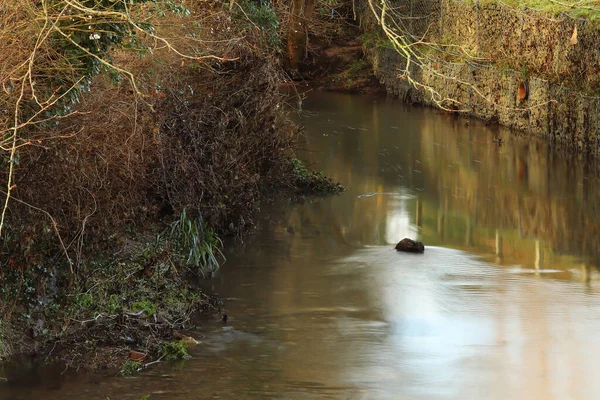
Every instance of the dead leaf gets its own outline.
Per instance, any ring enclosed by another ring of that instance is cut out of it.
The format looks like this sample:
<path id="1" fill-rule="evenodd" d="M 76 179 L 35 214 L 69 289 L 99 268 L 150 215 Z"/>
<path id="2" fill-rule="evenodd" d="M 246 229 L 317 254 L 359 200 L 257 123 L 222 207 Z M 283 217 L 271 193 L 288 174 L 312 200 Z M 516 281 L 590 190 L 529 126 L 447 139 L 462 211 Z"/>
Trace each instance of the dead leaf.
<path id="1" fill-rule="evenodd" d="M 575 25 L 573 31 L 570 41 L 570 45 L 573 46 L 577 44 L 578 43 L 577 36 L 577 25 Z"/>
<path id="2" fill-rule="evenodd" d="M 137 361 L 141 361 L 145 359 L 147 355 L 144 353 L 132 350 L 130 350 L 129 354 L 129 358 L 132 360 Z"/>
<path id="3" fill-rule="evenodd" d="M 190 336 L 185 335 L 178 332 L 173 332 L 173 337 L 183 341 L 186 345 L 190 346 L 199 344 L 199 342 L 195 339 Z"/>

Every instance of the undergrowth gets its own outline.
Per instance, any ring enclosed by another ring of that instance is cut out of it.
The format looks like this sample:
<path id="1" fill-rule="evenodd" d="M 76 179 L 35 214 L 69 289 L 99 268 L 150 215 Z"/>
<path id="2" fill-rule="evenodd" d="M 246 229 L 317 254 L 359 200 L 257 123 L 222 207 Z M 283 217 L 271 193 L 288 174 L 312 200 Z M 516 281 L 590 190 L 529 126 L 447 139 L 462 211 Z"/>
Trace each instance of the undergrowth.
<path id="1" fill-rule="evenodd" d="M 300 193 L 315 194 L 337 194 L 342 192 L 346 189 L 342 185 L 333 181 L 321 172 L 314 171 L 307 168 L 301 160 L 295 158 L 291 160 L 295 177 L 295 185 Z"/>
<path id="2" fill-rule="evenodd" d="M 10 322 L 8 336 L 17 347 L 13 350 L 18 353 L 35 351 L 45 359 L 60 360 L 74 368 L 118 367 L 128 348 L 158 357 L 162 354 L 164 341 L 172 338 L 175 330 L 194 328 L 192 318 L 197 312 L 218 310 L 222 303 L 198 290 L 193 282 L 197 271 L 180 264 L 181 257 L 169 250 L 170 243 L 165 240 L 155 240 L 144 243 L 138 239 L 136 247 L 121 255 L 118 260 L 99 259 L 89 262 L 86 276 L 81 278 L 68 290 L 52 290 L 52 283 L 47 276 L 39 276 L 36 284 L 23 282 L 18 274 L 4 274 L 0 279 L 2 286 L 21 287 L 24 292 L 20 302 L 16 303 L 10 296 L 2 296 L 4 318 Z M 22 329 L 30 329 L 30 336 L 25 340 L 16 340 L 15 336 L 22 336 Z M 6 306 L 11 304 L 16 305 L 11 310 Z"/>

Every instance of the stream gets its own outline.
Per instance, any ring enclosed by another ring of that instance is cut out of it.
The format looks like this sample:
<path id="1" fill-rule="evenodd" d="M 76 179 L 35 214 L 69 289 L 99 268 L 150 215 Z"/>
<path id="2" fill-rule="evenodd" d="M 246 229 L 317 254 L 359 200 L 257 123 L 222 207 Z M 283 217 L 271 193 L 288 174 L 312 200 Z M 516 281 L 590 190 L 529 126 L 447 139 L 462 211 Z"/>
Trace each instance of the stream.
<path id="1" fill-rule="evenodd" d="M 198 330 L 190 333 L 201 342 L 191 350 L 192 359 L 174 363 L 159 363 L 133 377 L 63 373 L 59 368 L 23 365 L 1 371 L 8 381 L 0 383 L 0 400 L 133 399 L 222 399 L 594 399 L 600 397 L 600 357 L 600 289 L 598 269 L 600 250 L 598 165 L 553 150 L 547 143 L 429 109 L 409 107 L 396 100 L 314 92 L 308 95 L 299 118 L 306 128 L 297 156 L 349 188 L 344 194 L 290 204 L 264 207 L 255 233 L 227 248 L 227 261 L 205 288 L 224 297 L 229 320 L 226 324 L 215 317 L 206 317 Z M 397 253 L 392 247 L 405 236 L 419 240 L 427 246 L 424 254 Z"/>

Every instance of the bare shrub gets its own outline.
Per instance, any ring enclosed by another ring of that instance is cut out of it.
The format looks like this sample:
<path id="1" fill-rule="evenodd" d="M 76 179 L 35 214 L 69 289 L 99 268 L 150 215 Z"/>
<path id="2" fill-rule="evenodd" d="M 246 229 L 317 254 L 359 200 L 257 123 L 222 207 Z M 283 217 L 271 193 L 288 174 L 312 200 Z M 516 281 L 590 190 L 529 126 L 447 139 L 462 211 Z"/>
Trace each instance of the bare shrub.
<path id="1" fill-rule="evenodd" d="M 277 86 L 278 65 L 274 58 L 262 50 L 260 30 L 247 30 L 218 7 L 196 5 L 192 15 L 184 18 L 172 17 L 158 21 L 157 35 L 167 38 L 169 45 L 153 44 L 154 52 L 141 59 L 132 52 L 113 54 L 114 63 L 125 66 L 136 79 L 135 87 L 127 80 L 117 84 L 106 75 L 99 76 L 93 83 L 91 92 L 81 97 L 76 114 L 58 124 L 41 124 L 27 127 L 28 145 L 19 149 L 14 178 L 13 196 L 8 213 L 8 230 L 0 249 L 6 258 L 28 266 L 49 259 L 64 260 L 66 255 L 77 266 L 101 249 L 115 248 L 125 230 L 138 230 L 154 223 L 158 217 L 186 208 L 201 213 L 208 223 L 238 232 L 248 227 L 258 204 L 261 188 L 273 181 L 285 182 L 283 172 L 290 174 L 289 151 L 292 139 L 291 126 L 282 111 L 283 105 Z M 183 49 L 202 58 L 182 57 L 174 48 Z M 7 179 L 8 172 L 2 167 L 2 178 Z M 204 57 L 216 53 L 222 57 Z M 36 141 L 30 138 L 52 138 Z M 148 36 L 148 43 L 157 40 Z"/>

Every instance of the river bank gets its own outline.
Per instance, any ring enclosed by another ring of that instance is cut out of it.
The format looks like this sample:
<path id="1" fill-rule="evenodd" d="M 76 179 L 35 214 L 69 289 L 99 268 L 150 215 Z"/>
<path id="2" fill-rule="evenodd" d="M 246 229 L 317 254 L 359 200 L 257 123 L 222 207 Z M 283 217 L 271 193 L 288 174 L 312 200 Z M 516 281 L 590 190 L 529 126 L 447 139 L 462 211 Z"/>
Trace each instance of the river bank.
<path id="1" fill-rule="evenodd" d="M 85 75 L 86 86 L 76 86 L 62 96 L 76 96 L 65 103 L 55 103 L 59 110 L 43 108 L 55 100 L 41 101 L 44 70 L 37 85 L 24 83 L 23 93 L 30 98 L 35 117 L 47 111 L 48 119 L 14 128 L 14 145 L 2 154 L 2 178 L 9 182 L 10 190 L 1 194 L 8 206 L 3 226 L 0 265 L 1 301 L 0 356 L 4 359 L 21 354 L 35 354 L 41 362 L 60 362 L 72 368 L 120 368 L 125 372 L 134 372 L 146 363 L 165 358 L 186 357 L 185 331 L 195 327 L 194 316 L 203 310 L 224 319 L 219 300 L 200 291 L 198 282 L 211 276 L 224 261 L 222 236 L 241 237 L 252 230 L 260 204 L 265 200 L 329 194 L 341 191 L 343 187 L 304 165 L 293 152 L 300 128 L 289 119 L 279 84 L 282 72 L 277 53 L 277 15 L 267 4 L 241 3 L 232 10 L 220 4 L 196 4 L 181 9 L 166 1 L 167 9 L 158 11 L 144 4 L 134 13 L 124 6 L 127 18 L 146 18 L 137 35 L 103 60 L 103 38 L 112 38 L 110 28 L 121 33 L 138 26 L 102 25 L 103 21 L 86 22 L 84 33 L 76 23 L 73 33 L 98 53 L 92 52 L 67 36 L 68 52 L 74 48 L 95 74 Z M 37 50 L 42 41 L 48 54 L 62 51 L 41 28 L 40 39 L 31 41 L 31 26 L 18 23 L 20 18 L 54 12 L 59 22 L 63 15 L 54 9 L 20 8 L 18 2 L 9 4 L 6 26 L 0 36 L 14 34 Z M 13 106 L 16 121 L 30 109 L 22 111 L 8 88 L 0 98 L 7 115 Z M 50 56 L 43 68 L 65 69 L 50 63 L 61 57 Z M 3 82 L 18 82 L 8 72 L 1 76 Z M 24 63 L 16 54 L 14 62 L 16 70 Z M 65 3 L 66 10 L 76 19 L 80 16 Z M 104 71 L 99 65 L 113 65 Z"/>

